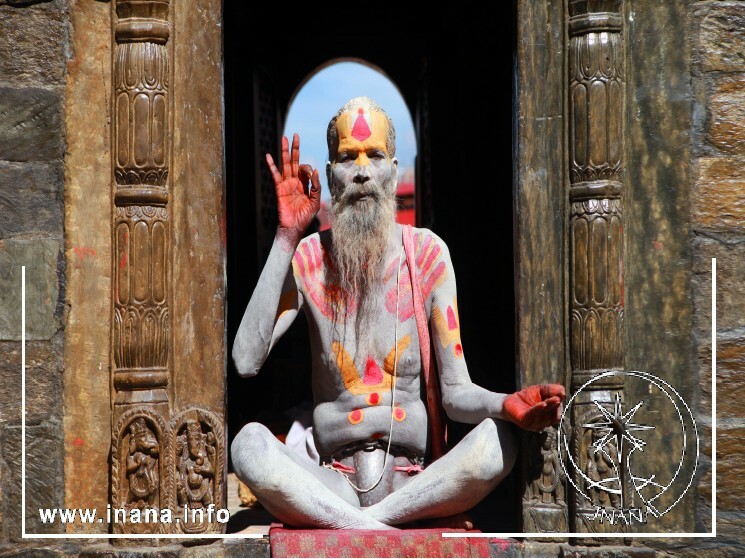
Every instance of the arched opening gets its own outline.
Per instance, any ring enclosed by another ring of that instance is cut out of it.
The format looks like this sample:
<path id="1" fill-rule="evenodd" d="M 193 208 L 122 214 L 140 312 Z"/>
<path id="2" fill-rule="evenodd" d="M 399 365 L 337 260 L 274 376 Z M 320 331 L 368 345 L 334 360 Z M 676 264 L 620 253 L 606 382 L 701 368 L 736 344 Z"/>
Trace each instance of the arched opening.
<path id="1" fill-rule="evenodd" d="M 322 206 L 318 216 L 320 230 L 330 228 L 328 209 L 330 195 L 324 169 L 327 158 L 326 129 L 330 117 L 349 99 L 364 95 L 376 101 L 389 115 L 396 129 L 396 157 L 399 162 L 399 173 L 397 222 L 416 225 L 415 197 L 415 171 L 417 143 L 413 119 L 404 99 L 397 87 L 381 70 L 362 60 L 338 59 L 324 64 L 311 74 L 302 84 L 292 98 L 282 134 L 289 138 L 296 132 L 300 135 L 302 161 L 319 170 L 322 187 Z"/>
<path id="2" fill-rule="evenodd" d="M 273 182 L 263 163 L 264 152 L 278 153 L 280 139 L 289 119 L 288 111 L 299 89 L 330 62 L 341 60 L 363 60 L 389 77 L 401 94 L 412 117 L 416 140 L 416 225 L 432 229 L 448 243 L 457 277 L 462 339 L 473 381 L 499 393 L 513 391 L 516 383 L 514 250 L 513 245 L 513 105 L 516 2 L 505 2 L 478 12 L 456 8 L 446 12 L 401 7 L 396 12 L 395 21 L 381 25 L 331 24 L 330 19 L 307 6 L 287 17 L 268 6 L 233 2 L 224 4 L 228 263 L 228 351 L 270 247 L 276 225 Z M 258 420 L 270 426 L 288 422 L 282 411 L 311 395 L 309 351 L 307 329 L 302 316 L 274 349 L 257 378 L 240 379 L 228 358 L 228 427 L 230 441 L 246 422 Z M 519 474 L 517 470 L 479 507 L 477 527 L 490 531 L 515 531 L 521 518 Z M 450 425 L 451 440 L 461 438 L 471 426 Z M 324 123 L 320 141 L 325 144 L 325 125 L 338 107 L 318 117 Z M 489 67 L 489 80 L 482 74 Z M 316 166 L 323 168 L 325 157 Z"/>

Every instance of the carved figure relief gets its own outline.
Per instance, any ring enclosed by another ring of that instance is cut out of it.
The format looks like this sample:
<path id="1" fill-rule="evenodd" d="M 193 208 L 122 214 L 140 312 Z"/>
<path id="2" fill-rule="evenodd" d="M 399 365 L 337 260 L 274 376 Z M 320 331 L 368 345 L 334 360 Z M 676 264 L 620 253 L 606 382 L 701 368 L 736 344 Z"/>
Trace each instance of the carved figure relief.
<path id="1" fill-rule="evenodd" d="M 535 503 L 566 505 L 565 497 L 564 474 L 559 461 L 556 429 L 550 428 L 533 435 L 539 453 L 531 452 L 528 458 L 528 500 Z"/>
<path id="2" fill-rule="evenodd" d="M 175 487 L 177 508 L 175 512 L 182 521 L 178 529 L 187 533 L 196 533 L 220 531 L 220 527 L 216 522 L 214 513 L 207 514 L 208 507 L 220 508 L 224 506 L 223 462 L 224 449 L 222 420 L 208 411 L 199 409 L 191 409 L 179 415 L 174 422 L 175 446 L 174 450 L 176 483 Z"/>
<path id="3" fill-rule="evenodd" d="M 524 477 L 526 485 L 523 497 L 523 529 L 527 532 L 566 532 L 568 524 L 565 475 L 559 459 L 558 440 L 556 428 L 551 427 L 539 433 L 529 433 L 525 440 L 525 470 Z"/>
<path id="4" fill-rule="evenodd" d="M 160 450 L 157 439 L 151 430 L 147 426 L 143 418 L 137 418 L 129 425 L 129 451 L 126 462 L 126 470 L 129 484 L 128 501 L 131 505 L 141 509 L 147 506 L 153 506 L 157 497 L 158 484 L 159 480 L 157 469 Z"/>
<path id="5" fill-rule="evenodd" d="M 173 465 L 170 430 L 161 416 L 148 408 L 136 407 L 121 415 L 112 433 L 112 463 L 111 467 L 112 491 L 112 508 L 123 510 L 128 521 L 133 508 L 143 512 L 147 509 L 160 509 L 170 508 L 171 476 Z M 114 515 L 114 533 L 156 533 L 169 530 L 167 526 L 161 525 L 156 522 L 122 522 Z"/>

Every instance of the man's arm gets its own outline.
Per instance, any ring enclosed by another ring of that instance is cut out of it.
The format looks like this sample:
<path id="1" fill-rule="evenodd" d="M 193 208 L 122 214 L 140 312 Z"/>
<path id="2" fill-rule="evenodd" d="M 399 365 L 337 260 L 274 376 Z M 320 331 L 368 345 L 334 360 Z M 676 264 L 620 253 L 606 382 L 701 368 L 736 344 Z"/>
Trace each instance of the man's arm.
<path id="1" fill-rule="evenodd" d="M 554 385 L 532 386 L 512 394 L 491 392 L 473 383 L 467 369 L 460 333 L 460 322 L 458 314 L 455 274 L 447 246 L 440 238 L 432 234 L 439 249 L 439 257 L 445 265 L 445 272 L 432 291 L 430 322 L 435 352 L 439 370 L 443 406 L 448 416 L 455 421 L 474 424 L 491 417 L 510 421 L 525 429 L 538 431 L 557 422 L 559 417 L 561 400 L 564 396 L 564 386 Z"/>
<path id="2" fill-rule="evenodd" d="M 278 170 L 271 156 L 267 153 L 267 162 L 275 182 L 278 200 L 279 224 L 271 251 L 245 312 L 235 339 L 232 354 L 238 373 L 242 376 L 252 376 L 257 374 L 273 346 L 286 331 L 297 315 L 303 303 L 302 295 L 296 283 L 291 264 L 293 256 L 304 232 L 320 208 L 320 183 L 317 170 L 311 170 L 309 166 L 299 164 L 299 136 L 294 134 L 291 155 L 286 137 L 282 141 L 282 175 Z"/>

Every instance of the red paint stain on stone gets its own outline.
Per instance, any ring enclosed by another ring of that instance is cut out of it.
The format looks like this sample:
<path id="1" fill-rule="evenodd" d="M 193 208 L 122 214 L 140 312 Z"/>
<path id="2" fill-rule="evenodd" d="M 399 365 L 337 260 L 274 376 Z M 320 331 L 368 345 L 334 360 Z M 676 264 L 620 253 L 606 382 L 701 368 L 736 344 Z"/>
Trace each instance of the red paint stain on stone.
<path id="1" fill-rule="evenodd" d="M 653 246 L 656 250 L 660 250 L 663 248 L 663 244 L 659 241 L 657 240 L 655 240 L 651 242 Z"/>
<path id="2" fill-rule="evenodd" d="M 123 269 L 126 265 L 128 260 L 126 252 L 122 252 L 121 255 L 119 262 L 119 267 Z"/>
<path id="3" fill-rule="evenodd" d="M 82 438 L 80 437 L 76 437 L 73 441 L 73 443 L 72 444 L 77 447 L 79 447 L 83 446 L 84 442 Z"/>
<path id="4" fill-rule="evenodd" d="M 87 256 L 95 256 L 97 251 L 88 247 L 82 246 L 80 247 L 73 247 L 73 253 L 77 256 L 83 261 Z"/>

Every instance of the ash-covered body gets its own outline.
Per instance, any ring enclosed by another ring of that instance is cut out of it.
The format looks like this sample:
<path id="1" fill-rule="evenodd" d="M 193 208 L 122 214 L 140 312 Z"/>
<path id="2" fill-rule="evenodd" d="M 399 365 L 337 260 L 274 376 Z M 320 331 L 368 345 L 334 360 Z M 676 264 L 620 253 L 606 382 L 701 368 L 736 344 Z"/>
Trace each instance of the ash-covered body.
<path id="1" fill-rule="evenodd" d="M 366 98 L 356 98 L 343 107 L 329 124 L 327 173 L 332 196 L 333 230 L 299 238 L 320 206 L 318 174 L 299 165 L 299 137 L 294 137 L 291 155 L 288 142 L 283 138 L 282 174 L 267 155 L 277 188 L 280 223 L 272 250 L 245 313 L 233 346 L 233 357 L 241 376 L 257 375 L 270 350 L 301 311 L 307 314 L 311 341 L 314 409 L 313 428 L 315 446 L 326 468 L 286 448 L 262 425 L 249 423 L 233 441 L 232 456 L 237 475 L 250 487 L 267 509 L 286 523 L 302 526 L 384 529 L 418 519 L 448 516 L 463 512 L 485 497 L 511 469 L 517 454 L 511 428 L 503 419 L 537 430 L 553 422 L 561 399 L 543 388 L 522 396 L 493 393 L 470 382 L 460 335 L 455 274 L 446 244 L 428 229 L 414 229 L 414 262 L 432 338 L 444 408 L 450 419 L 479 425 L 456 446 L 422 471 L 421 465 L 427 453 L 428 422 L 420 351 L 408 264 L 403 251 L 402 227 L 394 222 L 397 173 L 395 134 L 385 113 Z M 368 493 L 354 489 L 347 479 L 363 490 L 376 483 L 385 464 L 386 473 L 376 488 Z M 387 461 L 388 440 L 393 444 Z"/>

